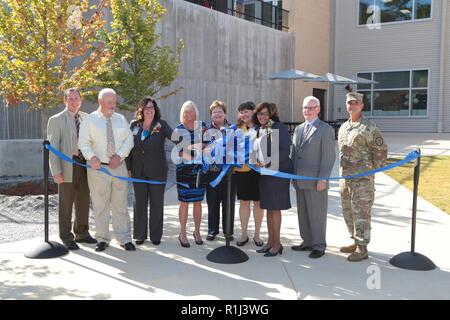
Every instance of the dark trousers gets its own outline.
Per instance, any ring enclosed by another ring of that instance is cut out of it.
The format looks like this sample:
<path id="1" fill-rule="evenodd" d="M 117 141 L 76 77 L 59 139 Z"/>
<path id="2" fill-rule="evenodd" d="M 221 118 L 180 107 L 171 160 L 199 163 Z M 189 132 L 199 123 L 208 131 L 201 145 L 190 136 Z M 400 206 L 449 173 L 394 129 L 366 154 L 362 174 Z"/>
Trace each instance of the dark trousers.
<path id="1" fill-rule="evenodd" d="M 133 183 L 135 196 L 134 217 L 133 226 L 134 224 L 133 237 L 134 239 L 143 240 L 147 239 L 148 231 L 149 229 L 150 241 L 160 241 L 163 233 L 163 217 L 164 201 L 165 185 L 152 185 L 144 183 Z M 150 206 L 150 214 L 148 209 Z"/>
<path id="2" fill-rule="evenodd" d="M 75 165 L 73 167 L 73 172 L 72 183 L 63 183 L 58 185 L 59 201 L 59 233 L 60 239 L 64 242 L 74 240 L 74 235 L 72 232 L 72 210 L 75 205 L 75 219 L 73 227 L 73 230 L 77 239 L 85 239 L 89 234 L 89 191 L 86 168 Z"/>
<path id="3" fill-rule="evenodd" d="M 222 227 L 224 235 L 226 232 L 226 212 L 228 199 L 227 198 L 227 182 L 225 176 L 220 183 L 214 188 L 208 184 L 206 190 L 206 194 L 208 209 L 208 234 L 213 234 L 215 235 L 219 233 L 220 207 L 222 203 Z M 236 186 L 235 175 L 232 175 L 231 192 L 231 216 L 230 235 L 233 235 L 234 231 L 235 201 L 236 195 Z"/>

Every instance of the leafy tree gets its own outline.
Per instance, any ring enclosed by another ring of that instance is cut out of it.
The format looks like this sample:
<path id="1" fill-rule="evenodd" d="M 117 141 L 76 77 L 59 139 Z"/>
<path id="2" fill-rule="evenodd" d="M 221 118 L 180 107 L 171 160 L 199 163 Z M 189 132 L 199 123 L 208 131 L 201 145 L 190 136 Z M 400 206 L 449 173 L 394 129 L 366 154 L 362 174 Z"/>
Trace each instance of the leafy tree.
<path id="1" fill-rule="evenodd" d="M 62 103 L 63 90 L 72 86 L 77 86 L 83 89 L 92 87 L 98 84 L 98 76 L 109 61 L 111 54 L 98 39 L 98 32 L 103 29 L 105 22 L 102 11 L 105 7 L 107 1 L 99 1 L 97 5 L 91 7 L 88 0 L 0 0 L 0 92 L 7 106 L 14 106 L 24 101 L 31 110 L 42 110 L 42 132 L 46 136 L 46 124 L 48 117 L 48 109 L 56 106 Z"/>
<path id="2" fill-rule="evenodd" d="M 173 80 L 178 76 L 178 69 L 180 62 L 180 53 L 183 47 L 183 43 L 180 39 L 174 53 L 171 47 L 159 45 L 160 36 L 156 31 L 157 25 L 167 10 L 156 0 L 110 0 L 111 13 L 113 18 L 109 30 L 103 33 L 103 40 L 113 55 L 108 71 L 102 74 L 103 85 L 114 88 L 118 94 L 122 98 L 119 107 L 133 111 L 138 101 L 145 96 L 153 96 L 159 99 L 165 98 L 178 92 L 181 88 L 177 88 L 163 95 L 159 94 L 162 89 L 170 85 Z"/>

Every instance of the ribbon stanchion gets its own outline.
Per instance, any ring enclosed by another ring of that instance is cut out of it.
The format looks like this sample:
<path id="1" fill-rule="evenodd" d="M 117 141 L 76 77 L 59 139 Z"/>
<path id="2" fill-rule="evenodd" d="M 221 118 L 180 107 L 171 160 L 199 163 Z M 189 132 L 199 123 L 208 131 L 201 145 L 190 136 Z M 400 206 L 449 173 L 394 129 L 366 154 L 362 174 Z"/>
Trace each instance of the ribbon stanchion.
<path id="1" fill-rule="evenodd" d="M 411 239 L 411 250 L 408 252 L 404 252 L 397 255 L 390 259 L 390 263 L 395 266 L 401 268 L 410 270 L 423 271 L 427 271 L 435 269 L 436 265 L 427 257 L 419 253 L 415 252 L 416 219 L 417 207 L 418 186 L 419 182 L 420 170 L 420 149 L 417 150 L 419 157 L 417 157 L 414 169 L 414 182 L 413 197 L 412 216 Z"/>
<path id="2" fill-rule="evenodd" d="M 62 256 L 68 253 L 68 249 L 60 243 L 52 241 L 49 241 L 49 221 L 48 198 L 48 187 L 49 165 L 49 149 L 47 148 L 50 144 L 49 141 L 44 141 L 43 174 L 44 200 L 44 228 L 45 238 L 43 243 L 36 247 L 25 253 L 25 257 L 35 259 L 43 259 L 54 258 Z"/>

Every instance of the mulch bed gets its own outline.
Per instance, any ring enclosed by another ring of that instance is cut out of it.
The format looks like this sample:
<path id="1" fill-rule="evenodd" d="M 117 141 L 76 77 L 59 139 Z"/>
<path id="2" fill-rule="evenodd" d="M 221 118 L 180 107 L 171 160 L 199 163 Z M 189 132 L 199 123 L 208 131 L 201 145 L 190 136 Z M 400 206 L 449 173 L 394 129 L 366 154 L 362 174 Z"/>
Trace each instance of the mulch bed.
<path id="1" fill-rule="evenodd" d="M 44 194 L 43 185 L 42 181 L 40 182 L 24 182 L 18 183 L 13 186 L 4 187 L 0 187 L 0 194 L 11 196 L 39 195 Z M 58 189 L 57 184 L 49 183 L 49 194 L 58 194 Z"/>

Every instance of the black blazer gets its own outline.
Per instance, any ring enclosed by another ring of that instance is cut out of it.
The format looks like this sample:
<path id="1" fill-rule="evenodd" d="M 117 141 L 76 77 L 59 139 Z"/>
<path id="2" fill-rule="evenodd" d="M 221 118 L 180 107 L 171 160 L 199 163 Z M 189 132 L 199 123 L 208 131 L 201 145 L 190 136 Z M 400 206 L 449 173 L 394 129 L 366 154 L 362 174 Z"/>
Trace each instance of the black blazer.
<path id="1" fill-rule="evenodd" d="M 133 132 L 134 146 L 126 160 L 127 168 L 130 171 L 133 178 L 145 178 L 158 181 L 166 181 L 168 168 L 164 146 L 166 139 L 170 140 L 172 135 L 173 130 L 163 119 L 158 121 L 161 125 L 159 132 L 155 132 L 142 141 L 141 136 L 143 130 L 141 121 L 132 121 L 130 125 L 130 130 Z M 149 131 L 152 132 L 156 124 L 153 123 Z"/>
<path id="2" fill-rule="evenodd" d="M 271 150 L 271 143 L 268 135 L 266 141 L 263 142 L 267 144 L 268 155 L 270 156 L 274 152 L 278 152 L 279 158 L 279 166 L 278 171 L 288 173 L 292 173 L 293 169 L 293 163 L 289 156 L 290 154 L 291 140 L 287 125 L 281 122 L 277 121 L 272 125 L 272 129 L 279 129 L 279 150 Z M 260 126 L 257 126 L 255 129 L 259 131 Z"/>

